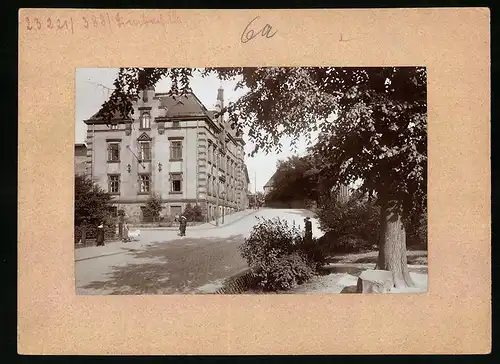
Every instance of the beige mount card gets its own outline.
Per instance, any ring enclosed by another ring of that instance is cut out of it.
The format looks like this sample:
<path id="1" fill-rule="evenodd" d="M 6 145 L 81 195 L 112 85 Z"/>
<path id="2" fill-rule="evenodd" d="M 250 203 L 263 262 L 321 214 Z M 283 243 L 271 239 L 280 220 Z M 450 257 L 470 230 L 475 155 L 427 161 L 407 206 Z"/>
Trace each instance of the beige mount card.
<path id="1" fill-rule="evenodd" d="M 307 354 L 488 353 L 491 347 L 490 192 L 490 14 L 487 8 L 284 10 L 204 10 L 22 9 L 19 13 L 19 119 L 18 352 L 24 354 Z M 183 295 L 159 296 L 76 296 L 75 291 L 73 232 L 73 163 L 76 69 L 88 67 L 138 67 L 275 66 L 426 66 L 428 78 L 428 124 L 429 288 L 426 294 L 378 295 Z"/>

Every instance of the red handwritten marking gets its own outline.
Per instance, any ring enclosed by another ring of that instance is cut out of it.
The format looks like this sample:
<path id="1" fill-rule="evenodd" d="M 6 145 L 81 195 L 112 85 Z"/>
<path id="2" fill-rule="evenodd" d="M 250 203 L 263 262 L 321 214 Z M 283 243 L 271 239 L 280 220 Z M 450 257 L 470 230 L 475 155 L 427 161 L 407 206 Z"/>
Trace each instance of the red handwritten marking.
<path id="1" fill-rule="evenodd" d="M 141 16 L 133 17 L 126 16 L 122 17 L 120 13 L 104 13 L 90 14 L 73 19 L 73 17 L 63 18 L 51 17 L 25 17 L 24 21 L 27 31 L 41 31 L 45 30 L 56 31 L 69 31 L 73 34 L 78 30 L 94 28 L 94 29 L 107 28 L 112 32 L 114 27 L 123 28 L 136 27 L 140 28 L 159 25 L 164 27 L 168 23 L 180 23 L 179 19 L 174 13 L 170 13 L 167 21 L 161 14 L 150 14 L 142 13 Z"/>
<path id="2" fill-rule="evenodd" d="M 112 31 L 111 21 L 110 18 L 109 13 L 106 13 L 108 25 L 111 31 Z"/>

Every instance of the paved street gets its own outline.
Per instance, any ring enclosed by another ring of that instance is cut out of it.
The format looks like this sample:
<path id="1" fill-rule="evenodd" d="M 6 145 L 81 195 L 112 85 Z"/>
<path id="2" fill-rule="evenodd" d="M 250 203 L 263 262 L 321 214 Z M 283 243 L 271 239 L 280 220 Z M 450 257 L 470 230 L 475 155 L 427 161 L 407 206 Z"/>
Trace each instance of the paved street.
<path id="1" fill-rule="evenodd" d="M 108 294 L 153 294 L 210 293 L 220 288 L 224 279 L 243 270 L 247 267 L 239 252 L 238 247 L 249 233 L 256 222 L 257 217 L 269 218 L 278 217 L 297 224 L 303 229 L 305 216 L 312 216 L 309 211 L 296 209 L 271 209 L 263 208 L 259 210 L 249 210 L 227 217 L 224 225 L 217 228 L 207 224 L 198 227 L 188 228 L 186 237 L 180 238 L 175 230 L 158 229 L 142 230 L 140 241 L 128 243 L 111 243 L 103 247 L 92 247 L 75 249 L 75 270 L 77 294 L 93 295 Z M 316 220 L 312 219 L 314 236 L 321 236 Z"/>

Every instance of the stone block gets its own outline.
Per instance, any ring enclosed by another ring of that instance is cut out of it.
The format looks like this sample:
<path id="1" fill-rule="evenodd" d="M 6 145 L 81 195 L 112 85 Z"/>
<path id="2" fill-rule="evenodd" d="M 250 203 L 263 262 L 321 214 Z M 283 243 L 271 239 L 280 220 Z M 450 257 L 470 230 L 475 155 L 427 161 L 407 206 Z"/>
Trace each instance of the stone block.
<path id="1" fill-rule="evenodd" d="M 393 275 L 390 271 L 380 270 L 366 270 L 361 273 L 358 279 L 357 286 L 357 291 L 360 293 L 387 293 L 391 290 L 394 285 Z"/>

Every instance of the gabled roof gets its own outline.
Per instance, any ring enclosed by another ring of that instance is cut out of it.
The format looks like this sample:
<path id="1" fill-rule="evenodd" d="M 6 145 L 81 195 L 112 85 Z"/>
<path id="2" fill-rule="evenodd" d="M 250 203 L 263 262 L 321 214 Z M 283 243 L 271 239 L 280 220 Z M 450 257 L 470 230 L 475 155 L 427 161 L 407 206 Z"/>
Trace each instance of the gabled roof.
<path id="1" fill-rule="evenodd" d="M 171 96 L 167 93 L 159 93 L 155 94 L 155 99 L 160 99 L 160 107 L 167 107 L 167 112 L 166 117 L 179 117 L 206 116 L 213 120 L 214 118 L 214 114 L 208 111 L 195 94 L 191 92 L 185 95 Z M 127 118 L 123 118 L 120 111 L 115 111 L 111 120 L 117 120 L 132 119 L 132 114 L 128 115 Z M 99 115 L 100 111 L 97 111 L 93 116 L 88 119 L 88 121 L 104 121 L 104 119 Z"/>
<path id="2" fill-rule="evenodd" d="M 274 180 L 277 172 L 276 171 L 264 186 L 265 187 L 274 187 L 275 180 L 274 182 Z"/>
<path id="3" fill-rule="evenodd" d="M 194 93 L 187 93 L 189 94 L 176 96 L 174 97 L 167 94 L 158 94 L 154 97 L 160 99 L 160 103 L 161 107 L 167 107 L 167 117 L 188 116 L 207 116 L 213 119 L 213 117 L 206 108 L 196 96 Z"/>
<path id="4" fill-rule="evenodd" d="M 147 133 L 143 132 L 137 139 L 139 141 L 151 141 L 152 139 Z"/>
<path id="5" fill-rule="evenodd" d="M 132 117 L 130 114 L 127 118 L 123 118 L 120 111 L 116 110 L 113 115 L 112 120 L 118 120 L 131 119 Z M 104 120 L 102 116 L 99 115 L 100 111 L 100 110 L 88 119 L 90 121 L 102 121 Z"/>

